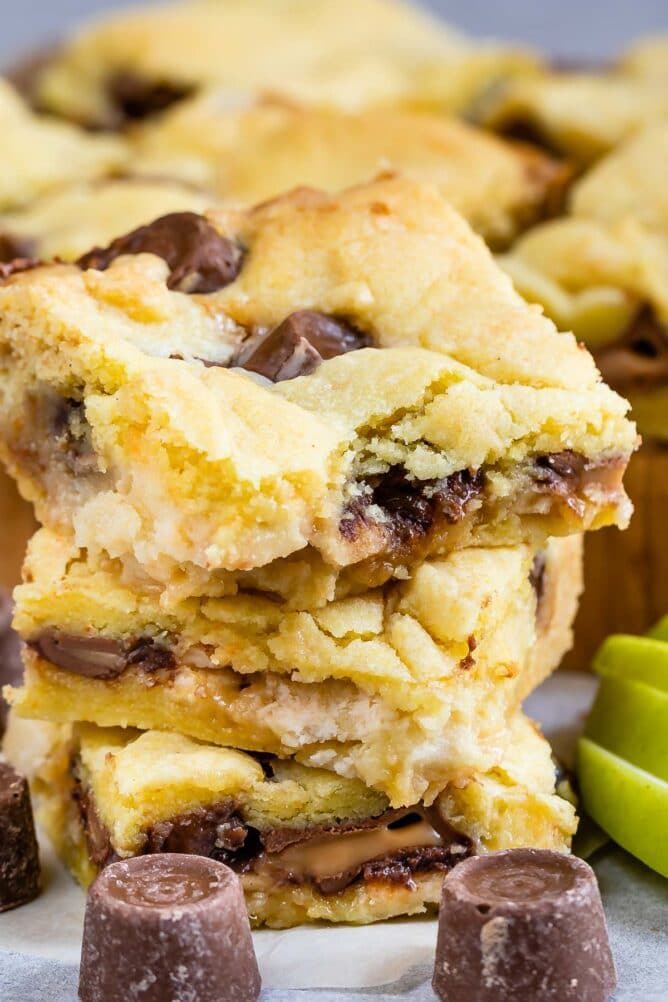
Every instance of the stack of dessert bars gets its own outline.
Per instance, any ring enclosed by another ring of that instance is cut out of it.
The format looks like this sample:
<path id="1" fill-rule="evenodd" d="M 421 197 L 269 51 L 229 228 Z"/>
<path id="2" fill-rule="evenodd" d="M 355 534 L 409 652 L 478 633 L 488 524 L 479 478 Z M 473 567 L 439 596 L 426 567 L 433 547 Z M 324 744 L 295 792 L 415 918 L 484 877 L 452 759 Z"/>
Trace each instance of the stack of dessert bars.
<path id="1" fill-rule="evenodd" d="M 11 693 L 15 729 L 23 719 L 51 722 L 49 746 L 34 776 L 44 822 L 62 857 L 85 884 L 109 861 L 147 852 L 192 852 L 220 859 L 240 873 L 252 920 L 278 927 L 314 920 L 365 922 L 437 908 L 443 874 L 466 855 L 519 845 L 568 850 L 575 827 L 574 806 L 559 794 L 551 748 L 520 709 L 523 698 L 556 667 L 569 642 L 580 588 L 580 544 L 583 531 L 628 521 L 630 510 L 621 479 L 637 438 L 624 401 L 602 383 L 588 351 L 521 299 L 480 240 L 434 186 L 386 177 L 333 195 L 300 189 L 251 209 L 172 213 L 85 255 L 75 264 L 8 265 L 0 289 L 0 434 L 3 460 L 43 525 L 30 542 L 14 620 L 25 643 L 25 681 Z"/>

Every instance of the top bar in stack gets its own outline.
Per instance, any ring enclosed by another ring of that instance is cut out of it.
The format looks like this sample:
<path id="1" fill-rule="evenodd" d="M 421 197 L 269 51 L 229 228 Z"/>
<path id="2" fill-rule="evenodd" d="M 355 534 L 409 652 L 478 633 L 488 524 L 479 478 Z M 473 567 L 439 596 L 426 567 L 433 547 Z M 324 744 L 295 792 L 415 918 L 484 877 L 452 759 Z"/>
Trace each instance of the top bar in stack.
<path id="1" fill-rule="evenodd" d="M 602 383 L 589 353 L 518 296 L 484 246 L 433 187 L 390 178 L 333 197 L 303 189 L 247 212 L 169 215 L 85 256 L 77 265 L 53 264 L 10 275 L 0 289 L 2 455 L 46 526 L 75 533 L 78 545 L 121 559 L 127 568 L 170 585 L 186 576 L 189 588 L 204 575 L 246 572 L 280 558 L 315 559 L 346 573 L 357 588 L 375 586 L 427 557 L 467 545 L 528 542 L 537 548 L 546 537 L 626 522 L 631 508 L 620 481 L 637 438 L 624 401 Z"/>

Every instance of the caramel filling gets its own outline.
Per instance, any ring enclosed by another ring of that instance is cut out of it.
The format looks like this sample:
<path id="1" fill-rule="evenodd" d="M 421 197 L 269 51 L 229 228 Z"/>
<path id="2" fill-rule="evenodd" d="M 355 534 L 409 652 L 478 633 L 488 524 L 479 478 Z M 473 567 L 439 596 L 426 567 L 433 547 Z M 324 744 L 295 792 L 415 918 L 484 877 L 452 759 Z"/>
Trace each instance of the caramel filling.
<path id="1" fill-rule="evenodd" d="M 283 885 L 312 884 L 323 894 L 338 893 L 357 881 L 399 883 L 414 889 L 416 874 L 444 872 L 473 851 L 471 839 L 455 831 L 435 808 L 414 807 L 401 810 L 389 810 L 378 817 L 301 829 L 277 829 L 262 831 L 249 827 L 231 798 L 216 805 L 197 808 L 188 814 L 158 823 L 145 831 L 141 853 L 179 852 L 210 857 L 224 862 L 241 874 L 246 891 L 267 891 Z M 108 830 L 101 819 L 92 794 L 75 779 L 73 792 L 90 859 L 99 868 L 119 859 Z"/>

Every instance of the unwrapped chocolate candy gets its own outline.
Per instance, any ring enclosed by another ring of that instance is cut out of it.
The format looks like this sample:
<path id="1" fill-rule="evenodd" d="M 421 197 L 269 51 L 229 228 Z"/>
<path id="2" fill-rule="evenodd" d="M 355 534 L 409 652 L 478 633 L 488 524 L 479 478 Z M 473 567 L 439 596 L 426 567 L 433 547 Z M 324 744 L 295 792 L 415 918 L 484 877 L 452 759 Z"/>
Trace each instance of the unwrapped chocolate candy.
<path id="1" fill-rule="evenodd" d="M 0 913 L 32 901 L 40 892 L 40 869 L 38 849 L 34 826 L 30 796 L 27 781 L 7 763 L 0 762 Z"/>
<path id="2" fill-rule="evenodd" d="M 550 850 L 514 849 L 466 859 L 445 878 L 442 894 L 433 988 L 442 1002 L 511 1002 L 524 999 L 536 1002 L 605 1002 L 611 995 L 617 981 L 599 891 L 593 870 L 582 860 Z"/>
<path id="3" fill-rule="evenodd" d="M 91 886 L 86 907 L 79 988 L 79 995 L 83 1002 L 193 1002 L 256 1002 L 261 986 L 243 894 L 238 877 L 224 864 L 199 856 L 168 853 L 142 856 L 116 862 L 105 869 Z"/>

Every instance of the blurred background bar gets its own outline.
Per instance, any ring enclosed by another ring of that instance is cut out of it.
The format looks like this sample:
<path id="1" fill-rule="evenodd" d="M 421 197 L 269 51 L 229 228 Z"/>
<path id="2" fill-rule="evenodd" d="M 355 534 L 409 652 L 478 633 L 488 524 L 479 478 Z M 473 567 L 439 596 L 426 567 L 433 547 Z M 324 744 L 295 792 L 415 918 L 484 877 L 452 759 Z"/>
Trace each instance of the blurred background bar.
<path id="1" fill-rule="evenodd" d="M 553 0 L 549 3 L 532 0 L 431 0 L 422 4 L 438 11 L 452 23 L 474 34 L 524 41 L 542 47 L 556 56 L 567 56 L 578 59 L 601 59 L 615 52 L 632 38 L 668 29 L 668 0 Z M 14 54 L 35 47 L 37 41 L 47 43 L 70 30 L 74 24 L 101 12 L 137 5 L 119 0 L 33 0 L 27 5 L 12 0 L 0 0 L 2 31 L 0 35 L 0 61 L 7 62 Z M 355 0 L 341 0 L 341 14 L 346 17 L 346 6 L 354 19 Z"/>

